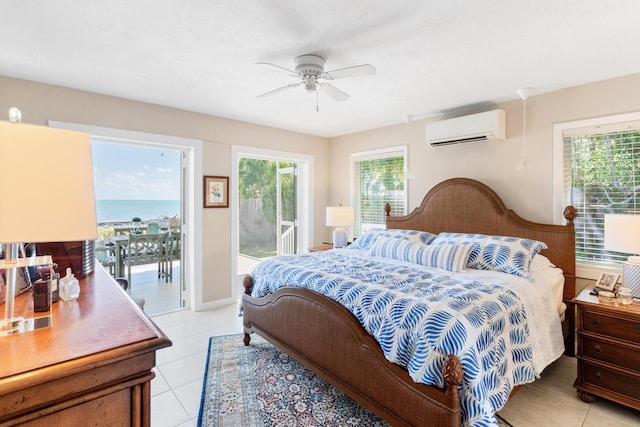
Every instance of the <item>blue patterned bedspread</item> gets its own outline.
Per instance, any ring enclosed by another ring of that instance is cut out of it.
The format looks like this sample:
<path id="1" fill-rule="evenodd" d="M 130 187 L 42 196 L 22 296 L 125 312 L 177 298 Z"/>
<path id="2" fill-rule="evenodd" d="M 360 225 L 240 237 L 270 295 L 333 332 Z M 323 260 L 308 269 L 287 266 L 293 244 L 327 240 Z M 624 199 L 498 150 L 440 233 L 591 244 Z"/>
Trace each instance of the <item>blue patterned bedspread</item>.
<path id="1" fill-rule="evenodd" d="M 440 370 L 447 354 L 455 354 L 461 361 L 464 377 L 460 390 L 464 425 L 479 426 L 498 426 L 494 413 L 506 403 L 513 386 L 531 382 L 535 379 L 532 349 L 528 339 L 530 328 L 525 307 L 516 293 L 503 286 L 464 280 L 464 275 L 426 268 L 412 268 L 406 265 L 351 255 L 350 249 L 279 257 L 264 261 L 252 273 L 254 280 L 253 296 L 262 297 L 282 287 L 298 287 L 310 289 L 323 294 L 340 303 L 352 312 L 364 327 L 379 343 L 387 359 L 407 369 L 412 378 L 417 382 L 444 387 Z"/>

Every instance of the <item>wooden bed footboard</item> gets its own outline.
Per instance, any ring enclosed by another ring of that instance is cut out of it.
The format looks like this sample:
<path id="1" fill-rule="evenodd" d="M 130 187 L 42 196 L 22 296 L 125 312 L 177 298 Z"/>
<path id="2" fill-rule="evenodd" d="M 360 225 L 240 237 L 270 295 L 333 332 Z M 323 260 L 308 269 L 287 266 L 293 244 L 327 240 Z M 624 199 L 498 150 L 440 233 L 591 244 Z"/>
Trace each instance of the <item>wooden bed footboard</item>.
<path id="1" fill-rule="evenodd" d="M 377 343 L 362 327 L 356 318 L 345 308 L 331 299 L 309 290 L 294 288 L 284 288 L 265 298 L 254 298 L 250 296 L 252 277 L 248 274 L 244 279 L 245 294 L 243 300 L 244 343 L 249 346 L 251 333 L 255 332 L 297 360 L 306 367 L 319 375 L 356 401 L 393 425 L 422 425 L 459 426 L 461 422 L 460 398 L 458 388 L 462 380 L 462 368 L 456 356 L 450 354 L 442 368 L 446 389 L 414 382 L 405 369 L 388 361 Z"/>

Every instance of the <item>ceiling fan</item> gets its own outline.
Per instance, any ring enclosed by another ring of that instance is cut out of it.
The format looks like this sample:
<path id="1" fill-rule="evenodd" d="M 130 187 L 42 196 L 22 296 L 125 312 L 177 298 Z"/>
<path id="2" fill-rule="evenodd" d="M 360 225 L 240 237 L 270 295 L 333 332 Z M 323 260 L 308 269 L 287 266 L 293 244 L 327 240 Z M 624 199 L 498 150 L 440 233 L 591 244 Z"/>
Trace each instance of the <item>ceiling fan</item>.
<path id="1" fill-rule="evenodd" d="M 344 101 L 350 98 L 348 94 L 334 86 L 320 80 L 332 80 L 343 78 L 375 74 L 376 70 L 372 65 L 368 64 L 359 65 L 327 71 L 324 71 L 325 59 L 318 55 L 310 54 L 306 54 L 294 58 L 295 69 L 293 70 L 274 64 L 265 62 L 258 62 L 257 65 L 267 65 L 281 69 L 289 72 L 291 77 L 298 77 L 301 81 L 266 92 L 257 96 L 260 98 L 267 97 L 303 85 L 308 92 L 323 93 L 337 101 Z"/>

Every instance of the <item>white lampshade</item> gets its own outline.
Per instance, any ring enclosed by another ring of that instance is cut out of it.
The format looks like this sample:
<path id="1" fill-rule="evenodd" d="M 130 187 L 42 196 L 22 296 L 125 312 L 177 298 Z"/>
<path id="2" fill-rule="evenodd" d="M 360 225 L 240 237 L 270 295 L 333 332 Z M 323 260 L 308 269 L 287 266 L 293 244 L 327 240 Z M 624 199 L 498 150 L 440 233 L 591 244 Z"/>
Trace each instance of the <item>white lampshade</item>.
<path id="1" fill-rule="evenodd" d="M 354 209 L 350 207 L 344 207 L 341 206 L 337 207 L 326 207 L 326 226 L 345 227 L 352 226 L 354 223 Z"/>
<path id="2" fill-rule="evenodd" d="M 97 236 L 95 200 L 91 151 L 91 139 L 88 133 L 13 122 L 0 121 L 0 238 L 0 243 L 26 243 L 95 240 Z"/>
<path id="3" fill-rule="evenodd" d="M 333 248 L 342 248 L 348 245 L 347 238 L 346 227 L 352 226 L 354 223 L 354 208 L 338 206 L 339 207 L 326 207 L 326 222 L 327 226 L 332 226 L 336 227 L 333 233 Z"/>
<path id="4" fill-rule="evenodd" d="M 625 253 L 636 254 L 640 254 L 640 215 L 616 214 L 604 214 L 604 249 Z"/>
<path id="5" fill-rule="evenodd" d="M 636 254 L 640 254 L 640 215 L 620 214 L 604 214 L 604 249 L 625 253 Z M 630 256 L 627 261 L 622 263 L 622 285 L 631 289 L 632 296 L 636 298 L 640 298 L 640 257 L 634 256 Z"/>

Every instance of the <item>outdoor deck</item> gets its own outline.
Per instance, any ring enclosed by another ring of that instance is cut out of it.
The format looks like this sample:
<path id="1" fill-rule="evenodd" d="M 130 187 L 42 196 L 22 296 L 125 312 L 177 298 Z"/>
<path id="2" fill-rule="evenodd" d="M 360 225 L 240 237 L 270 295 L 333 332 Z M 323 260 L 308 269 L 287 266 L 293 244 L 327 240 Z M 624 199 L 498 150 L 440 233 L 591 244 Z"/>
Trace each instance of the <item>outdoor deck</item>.
<path id="1" fill-rule="evenodd" d="M 129 292 L 132 297 L 145 298 L 145 306 L 144 311 L 149 315 L 161 314 L 180 309 L 180 261 L 173 261 L 173 270 L 172 281 L 166 282 L 164 278 L 157 278 L 157 264 L 149 264 L 136 266 L 132 267 L 132 283 Z"/>
<path id="2" fill-rule="evenodd" d="M 165 282 L 165 278 L 157 278 L 157 264 L 140 265 L 132 267 L 132 285 L 129 292 L 132 297 L 145 298 L 145 312 L 150 316 L 169 312 L 180 309 L 180 291 L 179 287 L 180 273 L 180 261 L 173 261 L 173 281 Z M 242 279 L 245 274 L 250 274 L 255 267 L 262 260 L 255 258 L 239 255 L 237 256 L 237 275 L 238 279 L 237 284 L 240 295 L 242 292 Z"/>

